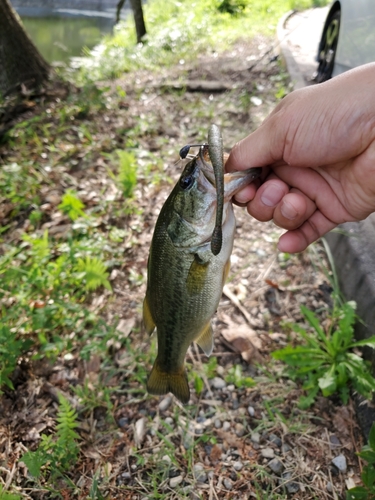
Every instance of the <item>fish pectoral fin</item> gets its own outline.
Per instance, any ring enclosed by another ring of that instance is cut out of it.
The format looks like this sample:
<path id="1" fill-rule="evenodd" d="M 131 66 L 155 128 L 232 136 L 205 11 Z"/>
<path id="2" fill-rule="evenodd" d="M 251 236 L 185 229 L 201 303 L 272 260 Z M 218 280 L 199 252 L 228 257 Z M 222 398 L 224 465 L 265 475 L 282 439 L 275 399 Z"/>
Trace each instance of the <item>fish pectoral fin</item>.
<path id="1" fill-rule="evenodd" d="M 209 262 L 201 262 L 199 258 L 196 255 L 190 267 L 186 283 L 187 289 L 190 294 L 197 294 L 202 291 L 205 284 L 207 274 L 209 265 Z"/>
<path id="2" fill-rule="evenodd" d="M 210 356 L 213 350 L 214 343 L 213 340 L 213 332 L 211 322 L 209 322 L 204 328 L 195 341 L 202 349 L 206 355 L 206 356 Z"/>
<path id="3" fill-rule="evenodd" d="M 163 395 L 170 392 L 184 404 L 188 404 L 190 397 L 190 391 L 186 372 L 183 366 L 179 372 L 174 372 L 172 373 L 163 371 L 157 358 L 147 381 L 147 391 L 153 395 Z"/>
<path id="4" fill-rule="evenodd" d="M 147 296 L 144 300 L 143 305 L 143 323 L 145 327 L 147 333 L 150 335 L 152 334 L 156 326 L 151 314 L 149 306 Z"/>

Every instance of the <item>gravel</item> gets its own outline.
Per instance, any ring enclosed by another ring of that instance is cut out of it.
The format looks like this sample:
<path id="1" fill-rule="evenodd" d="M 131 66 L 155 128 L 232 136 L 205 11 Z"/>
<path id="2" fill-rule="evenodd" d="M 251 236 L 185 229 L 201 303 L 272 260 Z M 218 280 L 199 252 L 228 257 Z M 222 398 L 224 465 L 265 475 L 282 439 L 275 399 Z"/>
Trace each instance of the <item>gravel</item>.
<path id="1" fill-rule="evenodd" d="M 211 381 L 211 387 L 218 390 L 221 390 L 225 388 L 227 384 L 226 383 L 222 378 L 218 377 L 214 377 Z"/>
<path id="2" fill-rule="evenodd" d="M 255 443 L 259 444 L 260 442 L 260 433 L 256 432 L 255 432 L 253 433 L 252 433 L 250 438 L 253 443 Z"/>
<path id="3" fill-rule="evenodd" d="M 237 461 L 233 463 L 233 467 L 237 472 L 241 471 L 243 467 L 243 463 L 241 461 Z"/>
<path id="4" fill-rule="evenodd" d="M 274 458 L 275 454 L 274 450 L 271 448 L 268 447 L 263 449 L 262 448 L 261 453 L 262 457 L 271 459 Z"/>
<path id="5" fill-rule="evenodd" d="M 159 404 L 159 410 L 162 412 L 167 410 L 170 406 L 173 400 L 173 397 L 169 395 L 162 399 L 162 400 Z"/>
<path id="6" fill-rule="evenodd" d="M 253 406 L 249 406 L 248 408 L 248 412 L 251 417 L 254 417 L 255 413 L 255 410 Z"/>
<path id="7" fill-rule="evenodd" d="M 274 458 L 268 463 L 268 467 L 276 474 L 278 475 L 281 474 L 284 469 L 284 466 L 280 460 L 276 458 Z"/>
<path id="8" fill-rule="evenodd" d="M 169 480 L 169 486 L 172 488 L 174 488 L 178 486 L 183 480 L 183 476 L 181 475 L 179 475 L 174 477 Z"/>
<path id="9" fill-rule="evenodd" d="M 199 463 L 196 463 L 193 468 L 195 478 L 197 481 L 198 482 L 203 483 L 207 481 L 207 473 L 205 472 L 203 464 Z"/>
<path id="10" fill-rule="evenodd" d="M 282 444 L 282 440 L 276 435 L 272 433 L 269 436 L 268 440 L 272 443 L 281 448 Z"/>
<path id="11" fill-rule="evenodd" d="M 347 469 L 347 464 L 346 457 L 342 454 L 340 454 L 332 460 L 332 464 L 341 472 L 345 473 Z"/>
<path id="12" fill-rule="evenodd" d="M 224 478 L 223 482 L 224 486 L 227 490 L 231 490 L 233 489 L 233 485 L 231 480 L 227 478 Z"/>

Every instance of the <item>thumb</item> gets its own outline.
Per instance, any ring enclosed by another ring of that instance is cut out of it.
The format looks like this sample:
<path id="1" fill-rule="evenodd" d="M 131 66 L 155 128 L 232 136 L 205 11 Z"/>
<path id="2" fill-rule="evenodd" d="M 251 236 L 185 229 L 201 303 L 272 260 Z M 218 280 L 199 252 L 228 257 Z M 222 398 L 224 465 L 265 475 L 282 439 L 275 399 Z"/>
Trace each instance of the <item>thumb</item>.
<path id="1" fill-rule="evenodd" d="M 286 131 L 284 131 L 284 127 L 280 119 L 276 125 L 274 115 L 270 115 L 257 130 L 236 144 L 231 151 L 228 159 L 226 163 L 226 171 L 243 170 L 253 167 L 261 167 L 279 162 L 283 159 L 284 148 Z"/>

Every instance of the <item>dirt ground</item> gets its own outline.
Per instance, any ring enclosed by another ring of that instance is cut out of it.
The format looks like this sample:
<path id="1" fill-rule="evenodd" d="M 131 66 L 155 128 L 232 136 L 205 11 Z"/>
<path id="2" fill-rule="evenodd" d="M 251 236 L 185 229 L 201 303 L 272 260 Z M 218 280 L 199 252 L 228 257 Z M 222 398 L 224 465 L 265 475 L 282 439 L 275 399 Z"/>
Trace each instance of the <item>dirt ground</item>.
<path id="1" fill-rule="evenodd" d="M 270 40 L 258 38 L 250 45 L 239 43 L 223 57 L 212 54 L 153 76 L 146 72 L 131 73 L 110 84 L 103 98 L 107 100 L 105 109 L 91 114 L 82 120 L 88 128 L 95 125 L 95 143 L 88 157 L 85 142 L 71 129 L 61 141 L 75 145 L 66 164 L 62 155 L 61 169 L 55 171 L 55 186 L 41 184 L 44 199 L 50 203 L 41 231 L 47 228 L 55 237 L 68 238 L 71 222 L 56 209 L 65 187 L 73 186 L 91 211 L 100 206 L 101 198 L 113 196 L 114 205 L 123 202 L 108 176 L 102 153 L 123 147 L 127 131 L 134 129 L 140 163 L 153 154 L 161 162 L 160 182 L 152 183 L 140 176 L 135 195 L 140 211 L 114 219 L 114 213 L 102 213 L 100 225 L 111 224 L 128 231 L 118 246 L 122 262 L 111 269 L 110 280 L 113 290 L 94 293 L 88 306 L 98 311 L 109 324 L 117 321 L 119 335 L 105 353 L 84 362 L 76 350 L 63 355 L 53 363 L 22 360 L 14 376 L 15 391 L 6 389 L 0 399 L 0 476 L 2 484 L 26 498 L 107 498 L 132 500 L 189 498 L 194 499 L 344 499 L 347 486 L 359 483 L 360 463 L 355 453 L 361 449 L 362 439 L 351 404 L 342 405 L 339 400 L 321 398 L 306 412 L 296 406 L 302 392 L 298 385 L 282 376 L 283 365 L 271 360 L 270 351 L 285 346 L 292 334 L 289 324 L 302 323 L 301 303 L 313 310 L 325 325 L 331 289 L 324 271 L 327 262 L 321 243 L 296 257 L 278 253 L 275 246 L 282 231 L 271 223 L 256 222 L 243 209 L 236 207 L 237 227 L 230 276 L 214 319 L 215 347 L 210 361 L 193 345 L 187 357 L 192 398 L 186 408 L 170 396 L 159 398 L 146 395 L 144 385 L 151 366 L 150 344 L 155 354 L 155 340 L 150 341 L 141 328 L 141 306 L 145 291 L 146 262 L 154 224 L 164 200 L 182 170 L 177 154 L 184 144 L 205 142 L 209 125 L 214 122 L 221 127 L 226 149 L 258 126 L 289 88 L 288 77 L 279 61 L 268 52 Z M 47 480 L 34 481 L 19 458 L 27 449 L 36 450 L 42 433 L 51 433 L 56 426 L 57 392 L 61 391 L 78 411 L 81 453 L 77 464 L 65 475 L 70 479 L 56 478 L 53 492 Z M 27 219 L 14 222 L 4 199 L 1 208 L 3 223 L 12 225 L 4 238 L 17 244 L 20 229 L 27 228 Z M 3 163 L 18 157 L 15 147 L 4 143 L 0 151 Z M 83 405 L 74 388 L 83 387 L 94 396 L 92 406 Z M 196 395 L 196 378 L 204 380 L 200 396 Z M 134 376 L 144 359 L 143 379 Z M 52 112 L 61 105 L 54 100 L 48 104 Z M 52 159 L 40 159 L 45 166 Z M 246 382 L 252 376 L 255 386 Z"/>

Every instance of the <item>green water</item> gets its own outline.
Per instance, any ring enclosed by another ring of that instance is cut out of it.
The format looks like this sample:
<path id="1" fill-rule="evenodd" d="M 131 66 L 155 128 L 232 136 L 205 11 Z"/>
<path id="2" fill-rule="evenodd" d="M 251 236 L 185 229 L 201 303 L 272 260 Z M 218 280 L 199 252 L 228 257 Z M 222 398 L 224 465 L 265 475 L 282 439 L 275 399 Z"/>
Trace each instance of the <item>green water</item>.
<path id="1" fill-rule="evenodd" d="M 53 62 L 60 61 L 67 62 L 71 56 L 81 56 L 83 47 L 91 48 L 98 43 L 104 34 L 111 32 L 112 24 L 108 19 L 99 18 L 55 17 L 31 17 L 21 16 L 24 27 L 35 44 L 44 57 L 49 62 Z"/>

